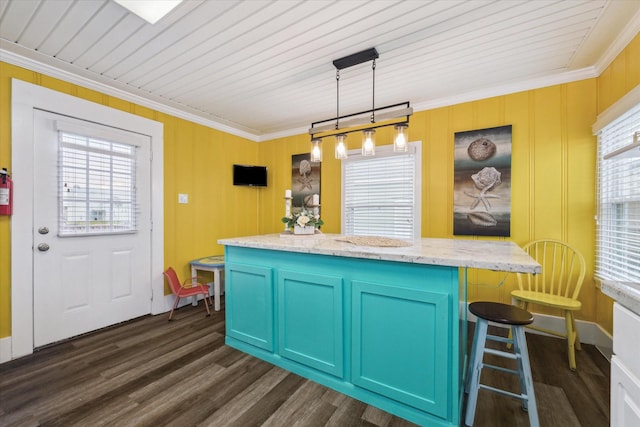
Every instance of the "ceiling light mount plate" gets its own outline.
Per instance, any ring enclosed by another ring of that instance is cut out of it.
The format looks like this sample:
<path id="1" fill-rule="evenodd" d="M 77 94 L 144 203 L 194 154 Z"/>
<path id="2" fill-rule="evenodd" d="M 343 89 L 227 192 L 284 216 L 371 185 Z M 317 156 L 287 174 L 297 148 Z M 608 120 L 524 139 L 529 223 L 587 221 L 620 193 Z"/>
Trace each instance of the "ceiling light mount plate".
<path id="1" fill-rule="evenodd" d="M 333 61 L 333 65 L 339 70 L 363 63 L 371 61 L 378 58 L 379 54 L 375 48 L 371 48 L 334 60 Z"/>

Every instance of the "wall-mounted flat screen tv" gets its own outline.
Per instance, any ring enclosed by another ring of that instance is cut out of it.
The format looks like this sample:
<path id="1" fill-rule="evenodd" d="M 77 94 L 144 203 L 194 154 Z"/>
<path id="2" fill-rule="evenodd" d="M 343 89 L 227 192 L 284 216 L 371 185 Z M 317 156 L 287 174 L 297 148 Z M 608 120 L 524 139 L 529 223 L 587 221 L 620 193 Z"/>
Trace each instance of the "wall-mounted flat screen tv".
<path id="1" fill-rule="evenodd" d="M 243 165 L 233 164 L 233 185 L 246 186 L 267 187 L 267 166 L 259 166 Z"/>

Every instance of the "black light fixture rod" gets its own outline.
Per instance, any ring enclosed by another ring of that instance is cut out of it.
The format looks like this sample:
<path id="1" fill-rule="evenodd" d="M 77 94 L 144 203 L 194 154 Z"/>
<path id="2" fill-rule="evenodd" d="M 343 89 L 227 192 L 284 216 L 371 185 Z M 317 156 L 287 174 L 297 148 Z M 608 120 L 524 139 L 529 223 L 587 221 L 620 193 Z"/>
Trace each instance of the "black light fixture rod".
<path id="1" fill-rule="evenodd" d="M 375 123 L 375 78 L 376 60 L 374 59 L 372 63 L 372 77 L 373 81 L 372 100 L 372 105 L 371 124 Z"/>
<path id="2" fill-rule="evenodd" d="M 403 102 L 399 103 L 362 111 L 355 113 L 340 116 L 314 122 L 312 122 L 312 127 L 318 124 L 331 122 L 352 117 L 366 114 L 371 113 L 375 110 L 376 112 L 401 106 L 409 107 L 411 102 L 407 101 L 408 102 Z"/>
<path id="3" fill-rule="evenodd" d="M 366 130 L 377 129 L 379 128 L 393 126 L 401 124 L 409 125 L 410 116 L 406 115 L 403 119 L 402 117 L 395 119 L 390 123 L 379 124 L 375 124 L 371 126 L 367 126 Z M 312 140 L 318 134 L 324 134 L 319 138 L 324 138 L 337 135 L 338 134 L 348 134 L 357 132 L 361 132 L 365 129 L 359 128 L 358 129 L 348 130 L 341 130 L 337 132 L 336 131 L 318 132 L 314 134 L 311 134 Z"/>
<path id="4" fill-rule="evenodd" d="M 370 48 L 338 59 L 333 61 L 333 65 L 339 70 L 373 60 L 377 59 L 379 56 L 377 50 L 374 48 Z"/>
<path id="5" fill-rule="evenodd" d="M 339 110 L 339 81 L 340 77 L 339 73 L 339 69 L 337 70 L 336 71 L 336 90 L 337 94 L 336 99 L 336 125 L 335 127 L 337 131 L 339 128 L 339 121 L 340 117 Z"/>

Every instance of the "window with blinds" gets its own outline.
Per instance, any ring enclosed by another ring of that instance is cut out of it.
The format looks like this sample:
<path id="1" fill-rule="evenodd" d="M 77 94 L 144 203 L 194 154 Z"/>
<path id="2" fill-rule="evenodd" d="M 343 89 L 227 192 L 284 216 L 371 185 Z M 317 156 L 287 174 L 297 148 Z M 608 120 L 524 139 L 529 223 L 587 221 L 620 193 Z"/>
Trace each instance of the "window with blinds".
<path id="1" fill-rule="evenodd" d="M 78 236 L 87 235 L 132 233 L 137 231 L 136 216 L 135 178 L 136 174 L 136 147 L 132 145 L 89 137 L 59 130 L 59 236 Z"/>
<path id="2" fill-rule="evenodd" d="M 420 238 L 420 208 L 421 166 L 420 143 L 411 143 L 407 153 L 394 153 L 389 146 L 377 148 L 375 157 L 364 157 L 354 153 L 342 163 L 343 173 L 342 186 L 343 192 L 342 233 L 348 235 L 371 235 L 405 239 Z"/>
<path id="3" fill-rule="evenodd" d="M 597 181 L 598 204 L 596 258 L 596 276 L 602 279 L 640 282 L 640 150 L 623 152 L 626 146 L 638 141 L 640 130 L 640 104 L 638 104 L 599 131 L 598 136 L 598 172 Z M 619 154 L 611 156 L 614 152 Z"/>

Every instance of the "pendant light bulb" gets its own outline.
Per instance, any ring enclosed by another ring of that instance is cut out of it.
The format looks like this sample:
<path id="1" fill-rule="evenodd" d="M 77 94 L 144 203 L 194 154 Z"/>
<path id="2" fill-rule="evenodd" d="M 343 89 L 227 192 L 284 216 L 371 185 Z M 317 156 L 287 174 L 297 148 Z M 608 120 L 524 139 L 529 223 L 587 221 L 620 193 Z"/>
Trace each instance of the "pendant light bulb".
<path id="1" fill-rule="evenodd" d="M 371 129 L 363 130 L 362 156 L 375 156 L 375 130 Z"/>
<path id="2" fill-rule="evenodd" d="M 322 160 L 322 151 L 321 144 L 322 140 L 318 138 L 314 138 L 311 140 L 311 144 L 310 161 L 313 162 L 321 162 Z"/>
<path id="3" fill-rule="evenodd" d="M 337 136 L 336 134 L 335 151 L 335 158 L 338 159 L 344 159 L 348 158 L 348 155 L 346 141 L 346 134 L 338 134 Z"/>
<path id="4" fill-rule="evenodd" d="M 406 152 L 408 148 L 408 125 L 404 123 L 400 124 L 394 126 L 395 133 L 394 142 L 394 152 Z"/>

